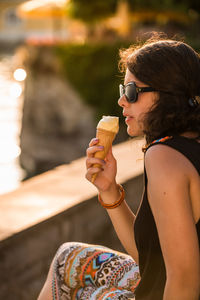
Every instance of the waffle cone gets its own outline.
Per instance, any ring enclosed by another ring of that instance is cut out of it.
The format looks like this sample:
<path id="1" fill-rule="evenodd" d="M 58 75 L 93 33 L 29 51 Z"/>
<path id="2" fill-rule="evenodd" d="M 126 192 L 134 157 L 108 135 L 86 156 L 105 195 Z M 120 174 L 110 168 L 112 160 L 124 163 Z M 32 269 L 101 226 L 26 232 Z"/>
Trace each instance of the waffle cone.
<path id="1" fill-rule="evenodd" d="M 105 159 L 106 156 L 112 144 L 114 139 L 115 139 L 116 133 L 111 131 L 108 131 L 103 129 L 97 128 L 96 135 L 96 136 L 99 140 L 99 141 L 98 145 L 104 146 L 104 149 L 101 151 L 96 152 L 94 157 L 96 158 Z M 97 176 L 97 172 L 96 174 L 93 174 L 92 179 L 92 183 L 94 182 Z M 101 168 L 101 165 L 99 164 L 94 164 L 93 167 L 96 167 Z"/>

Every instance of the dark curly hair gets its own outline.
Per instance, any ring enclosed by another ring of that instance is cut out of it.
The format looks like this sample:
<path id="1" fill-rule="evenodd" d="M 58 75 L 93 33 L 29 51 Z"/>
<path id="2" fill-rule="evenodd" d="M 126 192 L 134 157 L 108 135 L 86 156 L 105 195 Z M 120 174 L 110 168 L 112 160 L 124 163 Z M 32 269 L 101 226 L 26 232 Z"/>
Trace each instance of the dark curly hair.
<path id="1" fill-rule="evenodd" d="M 178 135 L 188 131 L 196 132 L 200 136 L 200 104 L 193 106 L 189 105 L 189 100 L 200 94 L 200 57 L 198 53 L 194 51 L 191 47 L 184 42 L 170 39 L 163 39 L 159 37 L 152 37 L 145 44 L 141 45 L 131 46 L 127 49 L 121 49 L 119 65 L 122 72 L 128 68 L 130 72 L 134 74 L 139 80 L 159 91 L 159 99 L 148 113 L 144 116 L 144 134 L 148 145 L 154 140 L 165 136 Z"/>

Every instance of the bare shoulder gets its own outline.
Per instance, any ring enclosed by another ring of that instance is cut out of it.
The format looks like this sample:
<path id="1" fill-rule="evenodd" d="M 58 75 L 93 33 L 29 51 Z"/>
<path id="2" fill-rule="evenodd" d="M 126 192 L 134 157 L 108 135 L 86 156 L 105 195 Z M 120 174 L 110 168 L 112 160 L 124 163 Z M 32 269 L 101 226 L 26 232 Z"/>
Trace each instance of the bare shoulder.
<path id="1" fill-rule="evenodd" d="M 189 179 L 190 174 L 194 169 L 194 168 L 192 164 L 183 154 L 176 150 L 171 147 L 164 144 L 158 144 L 149 148 L 146 153 L 145 158 L 145 164 L 147 172 L 148 173 L 153 171 L 157 173 L 158 174 L 159 172 L 163 173 L 163 170 L 165 175 L 177 176 L 177 174 L 188 177 Z"/>
<path id="2" fill-rule="evenodd" d="M 199 174 L 193 164 L 189 160 L 188 158 L 178 151 L 166 145 L 158 144 L 150 147 L 146 153 L 145 158 L 145 163 L 148 180 L 148 190 L 149 192 L 155 189 L 154 197 L 149 197 L 151 203 L 157 198 L 155 194 L 165 195 L 171 193 L 170 199 L 173 201 L 174 195 L 176 195 L 176 204 L 179 200 L 180 204 L 184 201 L 188 203 L 192 206 L 192 212 L 196 223 L 200 217 L 200 178 Z"/>

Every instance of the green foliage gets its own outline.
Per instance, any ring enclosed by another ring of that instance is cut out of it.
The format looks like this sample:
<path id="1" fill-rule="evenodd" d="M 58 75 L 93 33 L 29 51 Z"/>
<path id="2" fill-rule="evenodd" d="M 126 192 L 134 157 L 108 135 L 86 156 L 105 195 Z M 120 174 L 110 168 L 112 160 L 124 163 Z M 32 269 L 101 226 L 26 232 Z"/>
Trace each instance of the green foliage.
<path id="1" fill-rule="evenodd" d="M 104 18 L 114 13 L 116 9 L 117 4 L 118 0 L 93 0 L 89 2 L 88 0 L 71 0 L 68 6 L 69 6 L 68 10 L 72 17 L 83 20 L 84 21 L 90 23 L 92 23 Z"/>
<path id="2" fill-rule="evenodd" d="M 200 10 L 200 1 L 198 0 L 119 0 L 122 1 L 127 1 L 131 10 L 133 11 L 138 10 L 147 10 L 164 11 L 169 9 L 170 10 L 183 12 L 182 11 L 188 12 L 189 9 L 196 10 L 199 14 Z"/>
<path id="3" fill-rule="evenodd" d="M 88 0 L 71 0 L 68 5 L 67 9 L 68 13 L 70 13 L 72 17 L 83 20 L 88 23 L 93 23 L 98 22 L 99 19 L 102 19 L 116 12 L 118 2 L 123 1 L 127 2 L 131 11 L 135 12 L 136 10 L 143 11 L 149 10 L 162 11 L 169 10 L 182 12 L 186 12 L 190 9 L 200 12 L 200 0 L 93 0 L 89 3 Z"/>
<path id="4" fill-rule="evenodd" d="M 121 110 L 117 103 L 119 96 L 118 86 L 121 81 L 122 83 L 122 74 L 119 73 L 118 68 L 118 62 L 119 58 L 118 53 L 122 45 L 118 43 L 116 44 L 85 44 L 83 45 L 71 44 L 64 46 L 60 46 L 56 48 L 56 52 L 60 59 L 63 66 L 64 73 L 67 78 L 74 87 L 80 94 L 85 102 L 95 108 L 98 119 L 103 115 L 121 115 Z"/>
<path id="5" fill-rule="evenodd" d="M 137 9 L 141 10 L 145 9 L 162 10 L 162 11 L 166 9 L 179 10 L 185 9 L 187 6 L 187 1 L 190 1 L 188 0 L 183 1 L 179 0 L 133 0 L 127 0 L 129 4 L 130 9 L 133 10 Z"/>
<path id="6" fill-rule="evenodd" d="M 101 43 L 95 44 L 70 44 L 63 46 L 57 46 L 55 49 L 56 54 L 60 59 L 63 70 L 63 74 L 71 84 L 78 92 L 85 103 L 89 105 L 95 109 L 97 120 L 103 115 L 118 115 L 121 119 L 121 109 L 117 103 L 119 96 L 119 92 L 118 87 L 119 83 L 123 82 L 123 75 L 118 71 L 119 49 L 128 47 L 131 43 L 125 42 L 121 43 L 117 42 L 112 44 L 105 44 Z M 200 45 L 199 40 L 191 40 L 186 36 L 186 42 L 189 42 L 192 46 L 198 50 L 200 49 Z"/>
<path id="7" fill-rule="evenodd" d="M 183 1 L 188 8 L 195 10 L 199 12 L 200 12 L 200 1 L 198 0 L 185 0 Z"/>
<path id="8" fill-rule="evenodd" d="M 198 35 L 195 36 L 193 35 L 189 32 L 185 34 L 184 42 L 185 41 L 187 43 L 200 54 L 200 40 Z"/>

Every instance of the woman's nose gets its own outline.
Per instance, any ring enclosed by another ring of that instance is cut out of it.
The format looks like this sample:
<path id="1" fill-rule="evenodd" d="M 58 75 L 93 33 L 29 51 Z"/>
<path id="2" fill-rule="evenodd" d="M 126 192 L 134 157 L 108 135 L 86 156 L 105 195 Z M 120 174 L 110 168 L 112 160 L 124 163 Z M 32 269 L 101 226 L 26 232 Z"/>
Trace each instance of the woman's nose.
<path id="1" fill-rule="evenodd" d="M 126 98 L 124 94 L 123 96 L 119 98 L 118 103 L 118 104 L 120 107 L 124 107 L 128 105 L 128 100 L 127 102 Z"/>

